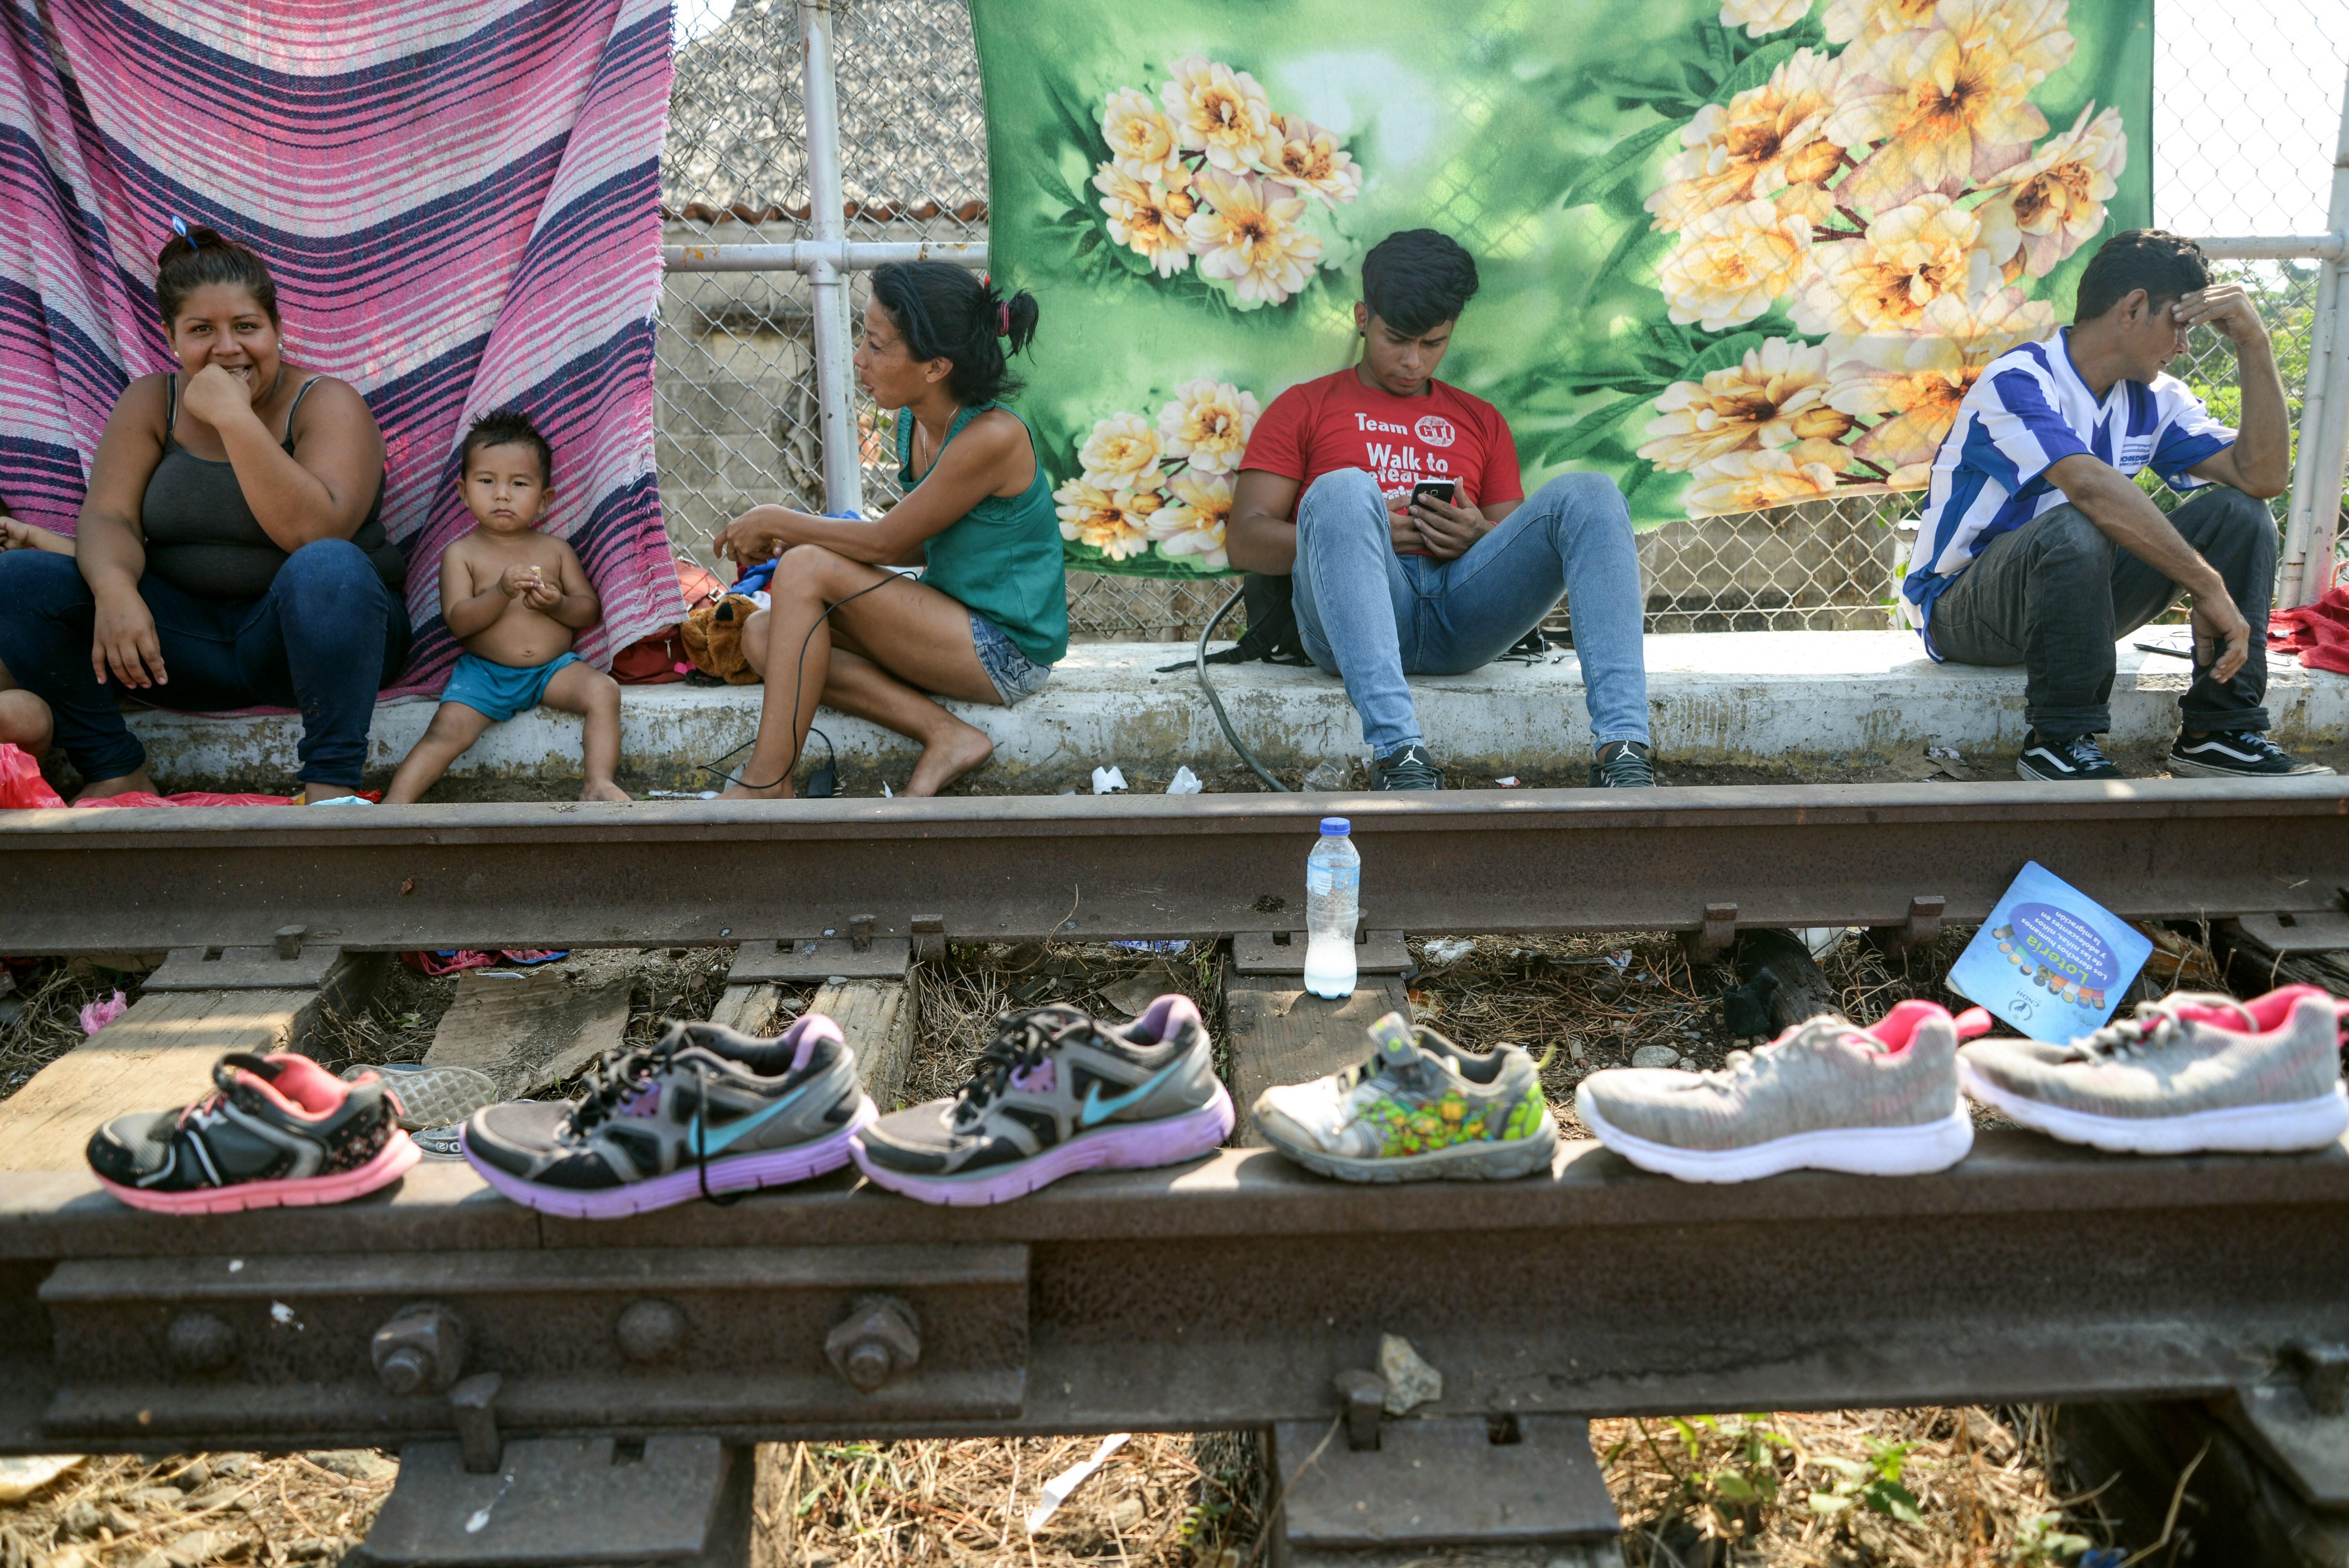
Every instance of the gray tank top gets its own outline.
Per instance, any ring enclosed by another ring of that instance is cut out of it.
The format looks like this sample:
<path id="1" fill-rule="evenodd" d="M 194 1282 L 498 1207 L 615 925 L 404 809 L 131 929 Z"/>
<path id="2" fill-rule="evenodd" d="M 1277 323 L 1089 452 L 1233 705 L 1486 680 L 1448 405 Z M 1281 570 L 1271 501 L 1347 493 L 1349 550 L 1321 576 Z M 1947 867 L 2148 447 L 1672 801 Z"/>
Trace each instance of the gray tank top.
<path id="1" fill-rule="evenodd" d="M 173 587 L 198 597 L 235 600 L 256 599 L 266 592 L 287 556 L 258 524 L 229 462 L 206 460 L 190 453 L 176 441 L 177 373 L 167 379 L 167 431 L 164 451 L 142 497 L 140 522 L 146 543 L 147 569 Z M 373 503 L 351 542 L 368 556 L 379 576 L 396 597 L 404 594 L 405 556 L 388 538 L 380 522 L 382 497 L 380 481 Z M 292 423 L 302 400 L 321 378 L 314 377 L 300 389 L 287 417 L 284 449 L 293 454 Z"/>

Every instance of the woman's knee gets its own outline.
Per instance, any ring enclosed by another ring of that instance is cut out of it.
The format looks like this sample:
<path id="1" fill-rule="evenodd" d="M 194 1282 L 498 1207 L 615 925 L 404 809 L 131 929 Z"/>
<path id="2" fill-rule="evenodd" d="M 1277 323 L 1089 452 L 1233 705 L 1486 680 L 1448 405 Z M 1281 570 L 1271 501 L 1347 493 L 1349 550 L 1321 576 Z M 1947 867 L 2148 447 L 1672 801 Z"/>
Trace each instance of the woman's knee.
<path id="1" fill-rule="evenodd" d="M 374 566 L 367 554 L 347 539 L 332 538 L 312 541 L 291 552 L 272 583 L 273 593 L 282 588 L 295 591 L 315 587 L 341 587 L 378 581 Z"/>
<path id="2" fill-rule="evenodd" d="M 852 564 L 846 558 L 825 545 L 800 543 L 786 549 L 780 557 L 770 591 L 792 588 L 806 592 L 818 592 L 830 585 L 840 569 Z"/>

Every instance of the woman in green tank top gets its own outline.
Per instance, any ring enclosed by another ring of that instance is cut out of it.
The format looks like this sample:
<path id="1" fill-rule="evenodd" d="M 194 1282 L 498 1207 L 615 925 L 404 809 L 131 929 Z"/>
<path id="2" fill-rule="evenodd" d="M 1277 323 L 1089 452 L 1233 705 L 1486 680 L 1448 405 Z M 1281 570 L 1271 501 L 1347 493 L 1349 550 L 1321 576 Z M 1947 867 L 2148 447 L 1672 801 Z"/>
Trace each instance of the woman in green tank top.
<path id="1" fill-rule="evenodd" d="M 787 797 L 818 704 L 873 721 L 923 744 L 906 794 L 933 794 L 992 755 L 989 737 L 946 711 L 936 697 L 1009 706 L 1040 690 L 1068 645 L 1061 545 L 1049 485 L 1026 424 L 996 399 L 1017 389 L 1005 361 L 1033 337 L 1038 307 L 1024 290 L 1004 301 L 988 282 L 949 263 L 920 262 L 876 267 L 855 363 L 860 383 L 883 410 L 895 410 L 904 500 L 875 522 L 833 519 L 773 506 L 756 507 L 731 524 L 717 541 L 718 553 L 744 564 L 781 557 L 771 586 L 771 606 L 745 623 L 742 650 L 767 683 L 756 744 L 729 797 Z M 920 581 L 889 568 L 924 566 Z"/>

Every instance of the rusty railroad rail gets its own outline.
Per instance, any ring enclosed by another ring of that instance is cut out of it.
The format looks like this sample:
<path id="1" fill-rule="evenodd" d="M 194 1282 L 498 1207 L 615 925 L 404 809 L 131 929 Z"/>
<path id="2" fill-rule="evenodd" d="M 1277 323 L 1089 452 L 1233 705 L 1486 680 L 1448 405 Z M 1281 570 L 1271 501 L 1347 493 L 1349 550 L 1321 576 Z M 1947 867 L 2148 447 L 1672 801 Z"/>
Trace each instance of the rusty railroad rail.
<path id="1" fill-rule="evenodd" d="M 1738 926 L 1864 924 L 1930 930 L 1935 919 L 1980 919 L 2026 859 L 2035 859 L 2125 916 L 2191 918 L 2335 909 L 2349 876 L 2349 780 L 2317 776 L 2247 788 L 2226 781 L 2141 781 L 2106 784 L 1853 784 L 1375 795 L 1040 798 L 411 806 L 335 815 L 266 809 L 18 812 L 0 819 L 0 952 L 96 953 L 267 944 L 286 925 L 347 950 L 718 944 L 813 937 L 870 913 L 879 938 L 953 940 L 1213 937 L 1301 924 L 1299 865 L 1321 814 L 1348 814 L 1365 856 L 1365 926 L 1417 932 L 1682 929 L 1720 940 Z"/>

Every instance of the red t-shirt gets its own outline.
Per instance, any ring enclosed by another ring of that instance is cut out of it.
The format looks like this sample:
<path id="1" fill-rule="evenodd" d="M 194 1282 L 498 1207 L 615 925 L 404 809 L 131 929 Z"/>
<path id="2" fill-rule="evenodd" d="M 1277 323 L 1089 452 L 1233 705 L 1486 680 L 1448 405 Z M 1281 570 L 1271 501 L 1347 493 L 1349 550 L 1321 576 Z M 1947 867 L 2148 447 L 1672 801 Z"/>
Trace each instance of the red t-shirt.
<path id="1" fill-rule="evenodd" d="M 1350 467 L 1368 471 L 1389 497 L 1407 495 L 1417 482 L 1448 479 L 1457 481 L 1456 504 L 1479 507 L 1525 497 L 1518 458 L 1506 421 L 1492 404 L 1441 381 L 1431 381 L 1427 394 L 1405 400 L 1368 385 L 1350 369 L 1287 389 L 1262 414 L 1249 440 L 1241 466 L 1296 479 L 1303 489 L 1327 472 Z"/>

